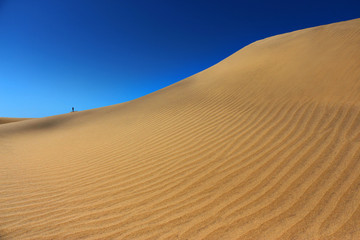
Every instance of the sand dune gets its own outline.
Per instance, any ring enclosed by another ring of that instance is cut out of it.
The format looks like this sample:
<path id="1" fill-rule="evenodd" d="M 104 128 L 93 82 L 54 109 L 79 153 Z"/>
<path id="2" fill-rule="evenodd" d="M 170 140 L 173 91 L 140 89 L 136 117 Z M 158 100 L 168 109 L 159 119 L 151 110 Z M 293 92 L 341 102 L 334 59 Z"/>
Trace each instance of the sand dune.
<path id="1" fill-rule="evenodd" d="M 0 236 L 5 239 L 248 239 L 360 239 L 360 19 L 348 21 L 307 29 L 272 37 L 253 43 L 212 67 L 164 89 L 130 102 L 92 110 L 0 125 Z"/>
<path id="2" fill-rule="evenodd" d="M 0 124 L 10 123 L 12 122 L 16 122 L 26 120 L 29 118 L 12 118 L 4 117 L 0 117 Z"/>

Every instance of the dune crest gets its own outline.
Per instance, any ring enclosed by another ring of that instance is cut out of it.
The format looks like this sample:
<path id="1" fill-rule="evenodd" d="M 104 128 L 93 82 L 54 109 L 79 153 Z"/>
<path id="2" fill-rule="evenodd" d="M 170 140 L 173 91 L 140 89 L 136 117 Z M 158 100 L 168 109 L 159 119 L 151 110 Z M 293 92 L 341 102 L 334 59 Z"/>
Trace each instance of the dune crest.
<path id="1" fill-rule="evenodd" d="M 258 41 L 242 49 L 221 62 L 206 70 L 168 87 L 130 102 L 92 110 L 0 125 L 0 238 L 11 239 L 276 239 L 360 239 L 360 19 L 348 21 L 283 34 Z"/>

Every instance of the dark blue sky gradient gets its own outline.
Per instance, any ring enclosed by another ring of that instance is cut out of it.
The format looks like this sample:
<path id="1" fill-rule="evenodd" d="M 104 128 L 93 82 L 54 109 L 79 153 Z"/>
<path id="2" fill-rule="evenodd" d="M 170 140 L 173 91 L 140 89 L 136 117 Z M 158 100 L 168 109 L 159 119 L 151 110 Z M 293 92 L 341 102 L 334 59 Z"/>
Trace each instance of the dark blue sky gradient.
<path id="1" fill-rule="evenodd" d="M 180 1 L 162 0 L 50 0 L 0 0 L 0 117 L 42 117 L 70 112 L 72 105 L 78 110 L 90 109 L 119 103 L 137 98 L 162 88 L 205 69 L 227 57 L 241 48 L 259 39 L 291 31 L 360 17 L 360 0 L 324 1 L 274 1 L 184 0 Z"/>

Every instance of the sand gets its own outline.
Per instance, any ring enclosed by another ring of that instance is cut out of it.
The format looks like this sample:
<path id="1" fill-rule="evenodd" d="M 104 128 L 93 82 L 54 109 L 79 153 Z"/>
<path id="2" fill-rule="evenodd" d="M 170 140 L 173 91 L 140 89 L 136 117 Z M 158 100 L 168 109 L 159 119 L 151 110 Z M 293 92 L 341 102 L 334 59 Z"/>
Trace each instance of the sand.
<path id="1" fill-rule="evenodd" d="M 348 21 L 297 31 L 257 41 L 210 68 L 175 84 L 146 96 L 126 103 L 85 111 L 0 125 L 0 239 L 267 239 L 360 239 L 360 19 Z"/>
<path id="2" fill-rule="evenodd" d="M 10 123 L 15 122 L 21 121 L 29 119 L 30 118 L 14 118 L 4 117 L 0 117 L 0 124 Z"/>

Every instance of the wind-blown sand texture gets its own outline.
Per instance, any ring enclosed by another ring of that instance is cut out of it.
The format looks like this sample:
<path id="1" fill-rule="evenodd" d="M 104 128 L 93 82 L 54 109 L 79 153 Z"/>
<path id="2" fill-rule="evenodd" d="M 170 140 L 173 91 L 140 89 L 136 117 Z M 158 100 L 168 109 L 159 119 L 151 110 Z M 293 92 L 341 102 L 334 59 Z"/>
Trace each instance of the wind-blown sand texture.
<path id="1" fill-rule="evenodd" d="M 0 235 L 5 239 L 270 239 L 360 239 L 360 19 L 349 21 L 302 30 L 265 39 L 249 45 L 213 67 L 157 92 L 127 103 L 86 111 L 0 125 Z"/>

